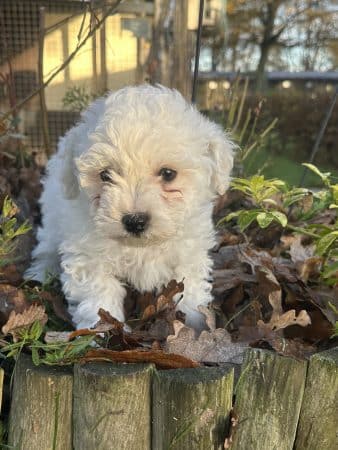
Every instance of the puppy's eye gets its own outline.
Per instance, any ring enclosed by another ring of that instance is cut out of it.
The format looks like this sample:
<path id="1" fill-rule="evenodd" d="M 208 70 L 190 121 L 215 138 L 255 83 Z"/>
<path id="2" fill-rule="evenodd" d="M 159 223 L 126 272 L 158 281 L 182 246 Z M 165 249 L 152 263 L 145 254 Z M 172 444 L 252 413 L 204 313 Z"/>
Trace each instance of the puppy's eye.
<path id="1" fill-rule="evenodd" d="M 175 170 L 167 168 L 162 168 L 159 172 L 159 174 L 162 178 L 164 181 L 169 182 L 173 181 L 176 177 L 177 176 L 177 172 Z"/>
<path id="2" fill-rule="evenodd" d="M 110 175 L 108 170 L 106 169 L 100 172 L 100 177 L 103 182 L 106 182 L 113 183 L 113 180 Z"/>

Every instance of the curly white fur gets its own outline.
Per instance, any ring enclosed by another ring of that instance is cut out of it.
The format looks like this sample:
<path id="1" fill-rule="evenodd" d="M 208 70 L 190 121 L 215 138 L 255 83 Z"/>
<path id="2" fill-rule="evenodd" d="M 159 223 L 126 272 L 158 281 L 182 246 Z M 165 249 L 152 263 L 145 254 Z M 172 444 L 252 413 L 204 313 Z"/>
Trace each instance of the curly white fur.
<path id="1" fill-rule="evenodd" d="M 97 311 L 101 307 L 107 310 L 119 320 L 124 321 L 123 304 L 127 282 L 141 292 L 158 290 L 172 279 L 184 280 L 184 295 L 178 306 L 187 316 L 187 323 L 198 328 L 203 328 L 203 320 L 197 309 L 198 304 L 206 305 L 211 299 L 210 271 L 212 264 L 207 252 L 214 244 L 214 230 L 211 217 L 213 201 L 217 193 L 223 194 L 228 186 L 233 160 L 232 153 L 233 145 L 221 128 L 204 117 L 176 91 L 159 86 L 142 85 L 137 87 L 128 87 L 95 101 L 82 116 L 82 121 L 68 132 L 60 141 L 58 151 L 49 161 L 41 202 L 44 225 L 38 230 L 38 244 L 33 253 L 33 262 L 25 276 L 42 281 L 48 272 L 60 275 L 63 287 L 74 322 L 78 328 L 91 326 L 98 320 Z M 149 227 L 137 237 L 127 232 L 120 221 L 126 213 L 146 212 L 150 217 Z M 169 168 L 178 172 L 174 181 L 166 182 L 160 175 L 161 168 Z M 103 182 L 99 176 L 104 169 L 108 171 L 113 182 Z"/>

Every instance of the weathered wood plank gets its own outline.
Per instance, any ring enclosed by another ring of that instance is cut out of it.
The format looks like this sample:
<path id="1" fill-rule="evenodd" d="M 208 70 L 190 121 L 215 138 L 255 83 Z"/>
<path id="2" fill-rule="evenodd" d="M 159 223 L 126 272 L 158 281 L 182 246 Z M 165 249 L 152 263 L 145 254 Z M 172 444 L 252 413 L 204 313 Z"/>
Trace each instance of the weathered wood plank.
<path id="1" fill-rule="evenodd" d="M 232 402 L 233 370 L 228 368 L 206 368 L 182 369 L 158 372 L 153 381 L 153 429 L 152 434 L 153 438 L 152 445 L 152 450 L 199 450 L 222 449 Z"/>
<path id="2" fill-rule="evenodd" d="M 73 406 L 74 450 L 141 450 L 149 450 L 151 446 L 151 377 L 153 369 L 152 365 L 130 364 L 122 364 L 91 363 L 81 366 L 74 366 L 74 401 Z"/>
<path id="3" fill-rule="evenodd" d="M 242 372 L 235 391 L 236 398 L 234 409 L 239 421 L 238 425 L 234 429 L 233 442 L 230 450 L 292 450 L 295 438 L 297 426 L 304 390 L 307 366 L 306 362 L 280 356 L 272 352 L 258 349 L 252 349 L 247 351 L 243 365 Z"/>
<path id="4" fill-rule="evenodd" d="M 315 355 L 310 360 L 299 424 L 297 435 L 295 450 L 332 450 L 338 448 L 338 347 Z"/>
<path id="5" fill-rule="evenodd" d="M 73 377 L 70 369 L 59 367 L 34 366 L 29 355 L 21 355 L 15 368 L 13 390 L 9 422 L 9 437 L 8 444 L 18 450 L 72 450 L 72 395 Z"/>

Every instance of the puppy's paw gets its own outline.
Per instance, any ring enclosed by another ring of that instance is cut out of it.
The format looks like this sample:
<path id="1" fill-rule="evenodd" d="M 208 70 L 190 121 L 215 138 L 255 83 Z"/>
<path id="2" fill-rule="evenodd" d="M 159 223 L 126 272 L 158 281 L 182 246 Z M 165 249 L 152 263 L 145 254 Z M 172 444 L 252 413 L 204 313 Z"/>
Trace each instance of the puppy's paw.
<path id="1" fill-rule="evenodd" d="M 199 333 L 202 331 L 207 329 L 206 320 L 205 316 L 198 311 L 194 309 L 192 309 L 185 307 L 184 309 L 178 308 L 181 309 L 183 313 L 184 312 L 186 316 L 186 320 L 185 321 L 186 325 L 192 328 L 198 332 Z"/>

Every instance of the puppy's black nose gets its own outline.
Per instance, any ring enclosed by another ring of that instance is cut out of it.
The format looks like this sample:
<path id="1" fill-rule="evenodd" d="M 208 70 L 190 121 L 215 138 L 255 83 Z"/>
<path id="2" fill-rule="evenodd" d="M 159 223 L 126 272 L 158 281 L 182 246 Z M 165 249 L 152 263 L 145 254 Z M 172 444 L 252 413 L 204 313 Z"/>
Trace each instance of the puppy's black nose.
<path id="1" fill-rule="evenodd" d="M 122 217 L 122 223 L 127 232 L 137 235 L 138 235 L 145 231 L 148 226 L 150 219 L 150 218 L 149 214 L 145 213 L 136 213 L 132 214 L 127 214 Z"/>

